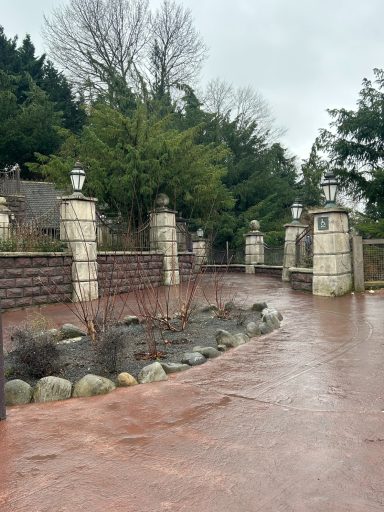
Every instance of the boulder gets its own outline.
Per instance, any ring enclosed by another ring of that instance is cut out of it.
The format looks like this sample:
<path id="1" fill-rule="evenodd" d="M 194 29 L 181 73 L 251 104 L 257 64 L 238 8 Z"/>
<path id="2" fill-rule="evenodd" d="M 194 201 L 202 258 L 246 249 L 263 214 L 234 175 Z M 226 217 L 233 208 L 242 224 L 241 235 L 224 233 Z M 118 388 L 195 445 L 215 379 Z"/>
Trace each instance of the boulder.
<path id="1" fill-rule="evenodd" d="M 176 373 L 177 372 L 184 371 L 190 368 L 191 367 L 187 364 L 177 363 L 172 362 L 166 363 L 167 362 L 162 362 L 161 364 L 166 374 Z"/>
<path id="2" fill-rule="evenodd" d="M 228 346 L 227 348 L 226 346 L 222 344 L 218 344 L 217 347 L 217 348 L 220 352 L 224 352 L 228 350 Z"/>
<path id="3" fill-rule="evenodd" d="M 152 382 L 163 381 L 168 379 L 167 375 L 162 366 L 159 362 L 155 362 L 142 368 L 138 376 L 138 382 L 142 384 L 148 383 Z"/>
<path id="4" fill-rule="evenodd" d="M 5 383 L 5 402 L 6 406 L 25 404 L 30 402 L 32 398 L 33 390 L 29 384 L 22 380 L 18 379 L 14 379 L 9 381 Z"/>
<path id="5" fill-rule="evenodd" d="M 140 321 L 138 317 L 133 315 L 127 315 L 129 316 L 125 316 L 122 320 L 121 323 L 126 325 L 128 326 L 132 325 L 136 325 L 140 323 Z"/>
<path id="6" fill-rule="evenodd" d="M 182 357 L 181 362 L 190 366 L 194 366 L 202 364 L 206 362 L 206 358 L 200 353 L 196 352 L 185 352 Z"/>
<path id="7" fill-rule="evenodd" d="M 65 379 L 53 376 L 48 376 L 39 380 L 36 385 L 33 392 L 33 398 L 34 402 L 47 402 L 67 399 L 71 397 L 72 386 L 71 382 Z"/>
<path id="8" fill-rule="evenodd" d="M 246 326 L 246 333 L 249 337 L 253 337 L 258 336 L 261 334 L 260 325 L 254 322 L 249 322 Z"/>
<path id="9" fill-rule="evenodd" d="M 106 378 L 92 374 L 88 374 L 75 383 L 73 390 L 72 397 L 88 397 L 98 395 L 106 394 L 115 389 L 115 384 L 110 380 Z"/>
<path id="10" fill-rule="evenodd" d="M 255 311 L 261 312 L 268 307 L 266 302 L 257 302 L 259 303 L 254 303 L 251 309 Z"/>
<path id="11" fill-rule="evenodd" d="M 66 339 L 84 336 L 86 336 L 87 333 L 83 330 L 72 324 L 68 323 L 62 326 L 60 330 L 61 336 Z"/>
<path id="12" fill-rule="evenodd" d="M 280 323 L 278 313 L 276 309 L 272 308 L 264 308 L 262 312 L 262 321 L 272 328 L 272 329 L 276 329 L 280 327 Z"/>
<path id="13" fill-rule="evenodd" d="M 272 327 L 266 323 L 262 322 L 260 322 L 259 325 L 260 333 L 263 335 L 267 334 L 273 331 L 273 327 Z"/>
<path id="14" fill-rule="evenodd" d="M 137 380 L 130 374 L 127 372 L 123 372 L 118 375 L 116 380 L 117 386 L 124 387 L 128 387 L 133 386 L 138 384 Z"/>
<path id="15" fill-rule="evenodd" d="M 70 344 L 78 342 L 82 340 L 82 337 L 80 336 L 78 337 L 66 339 L 63 339 L 58 342 L 58 344 Z"/>
<path id="16" fill-rule="evenodd" d="M 219 356 L 221 352 L 217 349 L 213 347 L 208 347 L 196 346 L 193 348 L 193 352 L 197 352 L 203 355 L 204 357 L 209 358 L 215 358 Z"/>
<path id="17" fill-rule="evenodd" d="M 224 330 L 219 330 L 216 334 L 216 340 L 218 345 L 224 345 L 228 348 L 233 348 L 246 343 L 249 341 L 249 337 L 245 334 L 241 333 L 235 334 L 234 335 Z"/>

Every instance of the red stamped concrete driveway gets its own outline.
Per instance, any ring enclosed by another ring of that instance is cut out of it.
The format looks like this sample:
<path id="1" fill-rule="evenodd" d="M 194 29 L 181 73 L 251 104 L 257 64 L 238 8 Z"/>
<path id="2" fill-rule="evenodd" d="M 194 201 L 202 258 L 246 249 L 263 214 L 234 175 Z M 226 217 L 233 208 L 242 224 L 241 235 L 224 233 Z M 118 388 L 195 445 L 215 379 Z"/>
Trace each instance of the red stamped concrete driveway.
<path id="1" fill-rule="evenodd" d="M 9 408 L 7 421 L 0 423 L 0 511 L 5 512 L 73 512 L 77 511 L 176 512 L 369 512 L 384 510 L 384 383 L 383 296 L 364 294 L 335 299 L 319 298 L 292 291 L 274 279 L 234 274 L 228 278 L 239 288 L 239 295 L 251 302 L 264 299 L 281 310 L 285 318 L 280 330 L 249 343 L 165 382 L 118 390 L 106 396 L 55 403 Z"/>

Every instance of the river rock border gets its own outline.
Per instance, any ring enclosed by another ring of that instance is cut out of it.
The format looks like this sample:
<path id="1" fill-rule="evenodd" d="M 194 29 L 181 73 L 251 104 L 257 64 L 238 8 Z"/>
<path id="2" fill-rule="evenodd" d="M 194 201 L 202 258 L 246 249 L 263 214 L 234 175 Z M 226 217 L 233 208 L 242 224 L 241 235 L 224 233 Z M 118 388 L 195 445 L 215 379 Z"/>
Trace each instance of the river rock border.
<path id="1" fill-rule="evenodd" d="M 20 405 L 32 402 L 38 403 L 65 400 L 70 398 L 87 397 L 106 394 L 112 391 L 117 387 L 130 387 L 136 385 L 167 380 L 169 374 L 184 371 L 194 366 L 203 364 L 209 359 L 219 357 L 223 352 L 247 343 L 252 338 L 267 334 L 280 327 L 280 323 L 283 318 L 280 312 L 273 308 L 269 308 L 265 302 L 254 304 L 251 309 L 261 313 L 261 320 L 257 322 L 249 322 L 246 326 L 245 332 L 232 334 L 224 330 L 218 330 L 216 334 L 216 341 L 217 347 L 207 347 L 195 346 L 192 351 L 184 353 L 180 363 L 174 362 L 155 362 L 143 367 L 138 375 L 137 380 L 127 372 L 123 372 L 118 375 L 115 382 L 107 378 L 89 373 L 74 383 L 62 378 L 54 376 L 43 377 L 33 387 L 23 380 L 13 379 L 5 383 L 5 398 L 7 406 Z M 76 327 L 66 323 L 60 330 L 74 337 L 65 339 L 60 343 L 71 343 L 77 341 L 79 335 L 84 337 L 85 333 Z M 130 322 L 139 322 L 138 317 L 129 317 Z"/>

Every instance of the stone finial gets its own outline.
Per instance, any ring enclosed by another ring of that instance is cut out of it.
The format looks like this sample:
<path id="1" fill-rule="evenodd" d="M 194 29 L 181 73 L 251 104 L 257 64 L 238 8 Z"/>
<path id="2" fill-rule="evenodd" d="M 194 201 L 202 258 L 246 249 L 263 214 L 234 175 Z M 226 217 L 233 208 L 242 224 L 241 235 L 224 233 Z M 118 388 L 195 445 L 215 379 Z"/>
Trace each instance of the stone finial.
<path id="1" fill-rule="evenodd" d="M 260 229 L 260 225 L 259 221 L 255 220 L 251 220 L 253 221 L 250 221 L 249 226 L 252 232 L 253 231 L 259 231 Z"/>
<path id="2" fill-rule="evenodd" d="M 166 207 L 168 206 L 170 201 L 168 196 L 166 194 L 162 193 L 161 193 L 157 195 L 155 202 L 157 207 Z"/>
<path id="3" fill-rule="evenodd" d="M 6 205 L 7 202 L 5 197 L 0 196 L 0 204 L 1 206 Z"/>

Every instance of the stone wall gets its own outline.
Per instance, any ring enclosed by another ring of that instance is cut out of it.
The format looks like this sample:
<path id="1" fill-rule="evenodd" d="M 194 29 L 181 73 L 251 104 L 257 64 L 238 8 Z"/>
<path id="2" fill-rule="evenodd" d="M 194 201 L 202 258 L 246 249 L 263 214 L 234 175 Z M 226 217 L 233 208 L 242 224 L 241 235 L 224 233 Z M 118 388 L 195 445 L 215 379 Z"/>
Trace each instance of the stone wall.
<path id="1" fill-rule="evenodd" d="M 194 264 L 195 255 L 193 253 L 189 252 L 186 252 L 178 254 L 180 279 L 182 281 L 187 281 L 192 272 Z"/>
<path id="2" fill-rule="evenodd" d="M 5 309 L 65 301 L 70 299 L 72 287 L 71 282 L 71 270 L 72 258 L 69 254 L 59 253 L 0 253 L 0 287 L 1 307 Z"/>
<path id="3" fill-rule="evenodd" d="M 290 268 L 289 270 L 290 276 L 290 280 L 292 289 L 296 290 L 307 291 L 312 292 L 313 276 L 313 270 L 305 268 Z"/>
<path id="4" fill-rule="evenodd" d="M 283 267 L 281 266 L 256 265 L 255 266 L 255 274 L 259 274 L 267 276 L 276 277 L 280 279 L 282 278 Z"/>
<path id="5" fill-rule="evenodd" d="M 204 272 L 208 273 L 212 272 L 239 273 L 245 273 L 245 265 L 241 264 L 220 265 L 216 265 L 215 264 L 211 265 L 203 265 L 202 268 Z"/>
<path id="6" fill-rule="evenodd" d="M 159 286 L 163 284 L 164 275 L 163 270 L 163 254 L 155 251 L 149 252 L 99 252 L 97 257 L 98 269 L 99 295 L 104 296 L 110 293 L 125 293 L 140 288 L 145 280 L 149 281 L 154 286 Z"/>

